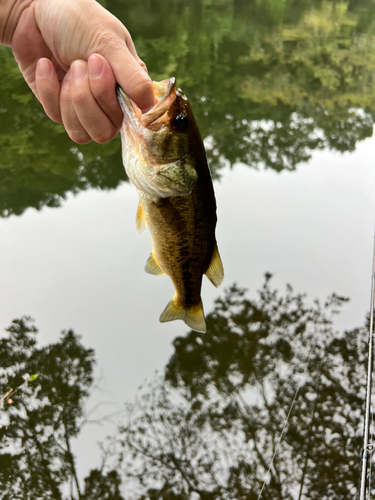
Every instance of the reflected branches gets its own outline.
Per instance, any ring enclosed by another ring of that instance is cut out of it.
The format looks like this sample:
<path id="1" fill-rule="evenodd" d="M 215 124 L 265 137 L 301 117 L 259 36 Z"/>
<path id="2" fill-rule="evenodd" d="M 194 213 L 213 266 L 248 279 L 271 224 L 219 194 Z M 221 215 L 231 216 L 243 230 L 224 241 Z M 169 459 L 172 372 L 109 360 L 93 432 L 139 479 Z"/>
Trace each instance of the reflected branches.
<path id="1" fill-rule="evenodd" d="M 266 480 L 265 498 L 279 499 L 338 499 L 352 497 L 357 490 L 359 475 L 359 454 L 361 443 L 364 392 L 366 327 L 343 333 L 335 331 L 332 320 L 346 299 L 333 294 L 324 304 L 308 304 L 304 295 L 294 293 L 290 286 L 283 295 L 270 286 L 270 275 L 266 275 L 266 280 L 256 299 L 249 299 L 245 290 L 235 285 L 228 289 L 207 318 L 208 331 L 203 335 L 193 331 L 174 341 L 175 351 L 167 366 L 165 375 L 144 388 L 139 400 L 129 407 L 129 423 L 121 429 L 121 459 L 123 476 L 133 481 L 134 494 L 131 498 L 182 498 L 191 498 L 194 492 L 201 498 L 257 498 L 264 480 Z M 298 387 L 298 393 L 280 444 L 279 439 Z M 272 467 L 266 477 L 273 456 Z"/>
<path id="2" fill-rule="evenodd" d="M 93 379 L 94 351 L 83 346 L 80 341 L 80 337 L 71 330 L 62 332 L 59 342 L 39 348 L 36 338 L 38 331 L 30 318 L 24 317 L 12 322 L 5 337 L 0 340 L 0 394 L 7 394 L 11 388 L 22 386 L 0 409 L 0 470 L 1 496 L 3 500 L 47 499 L 62 500 L 66 498 L 121 500 L 120 494 L 116 495 L 118 481 L 115 471 L 94 470 L 86 480 L 85 488 L 81 490 L 76 464 L 76 458 L 72 450 L 72 440 L 79 434 L 81 421 L 84 416 L 84 404 L 89 394 Z M 93 484 L 98 491 L 99 482 L 108 495 L 96 496 L 92 494 Z M 26 373 L 39 374 L 31 378 L 26 386 L 24 381 Z M 71 484 L 71 493 L 68 498 L 64 493 L 67 484 Z"/>
<path id="3" fill-rule="evenodd" d="M 82 345 L 78 336 L 71 330 L 63 332 L 59 341 L 41 348 L 36 343 L 37 330 L 28 317 L 15 320 L 0 343 L 0 389 L 2 395 L 25 383 L 24 373 L 38 373 L 1 410 L 0 447 L 0 474 L 5 499 L 28 498 L 28 492 L 38 498 L 64 498 L 64 485 L 75 483 L 68 498 L 117 500 L 188 499 L 257 499 L 265 481 L 264 498 L 291 500 L 307 498 L 337 500 L 356 496 L 359 480 L 359 458 L 362 436 L 366 346 L 368 320 L 363 327 L 343 332 L 336 331 L 333 320 L 347 299 L 333 294 L 323 303 L 316 301 L 309 303 L 303 294 L 295 293 L 289 285 L 283 293 L 272 287 L 271 274 L 266 274 L 264 284 L 254 299 L 236 284 L 227 289 L 207 318 L 207 334 L 192 331 L 174 340 L 174 351 L 163 373 L 143 386 L 134 402 L 126 405 L 127 418 L 103 449 L 102 467 L 91 470 L 81 486 L 71 442 L 80 432 L 85 415 L 84 405 L 92 389 L 94 352 Z"/>

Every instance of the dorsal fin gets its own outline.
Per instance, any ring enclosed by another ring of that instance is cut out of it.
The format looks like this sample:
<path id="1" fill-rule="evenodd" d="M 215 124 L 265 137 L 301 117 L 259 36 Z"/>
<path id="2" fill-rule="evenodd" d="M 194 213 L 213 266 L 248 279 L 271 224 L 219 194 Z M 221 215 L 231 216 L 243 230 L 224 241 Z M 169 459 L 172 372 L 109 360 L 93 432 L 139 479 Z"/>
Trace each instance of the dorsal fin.
<path id="1" fill-rule="evenodd" d="M 224 276 L 224 272 L 222 263 L 218 249 L 216 244 L 210 264 L 205 274 L 215 287 L 218 287 L 222 283 Z"/>
<path id="2" fill-rule="evenodd" d="M 165 273 L 157 262 L 153 254 L 153 252 L 152 251 L 146 263 L 145 270 L 148 273 L 154 275 L 161 275 L 165 274 Z"/>
<path id="3" fill-rule="evenodd" d="M 139 234 L 145 229 L 147 225 L 143 208 L 140 202 L 138 204 L 136 215 L 136 229 Z"/>

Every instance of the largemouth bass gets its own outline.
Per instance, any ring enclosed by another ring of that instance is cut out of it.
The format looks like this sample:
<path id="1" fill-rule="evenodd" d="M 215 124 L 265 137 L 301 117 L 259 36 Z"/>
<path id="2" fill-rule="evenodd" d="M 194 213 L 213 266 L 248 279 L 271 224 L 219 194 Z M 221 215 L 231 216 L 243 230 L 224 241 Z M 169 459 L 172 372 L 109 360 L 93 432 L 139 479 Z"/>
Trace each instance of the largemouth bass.
<path id="1" fill-rule="evenodd" d="M 205 332 L 206 328 L 201 297 L 201 286 L 204 273 L 215 286 L 220 286 L 224 276 L 222 264 L 215 239 L 216 215 L 216 201 L 203 143 L 188 100 L 181 90 L 176 88 L 175 78 L 154 83 L 155 106 L 144 115 L 118 86 L 117 93 L 124 116 L 121 132 L 123 162 L 128 177 L 137 189 L 139 203 L 136 218 L 136 226 L 139 233 L 148 226 L 152 240 L 152 251 L 145 268 L 146 272 L 156 275 L 165 274 L 169 276 L 175 288 L 175 295 L 160 316 L 160 322 L 182 319 L 193 330 Z"/>

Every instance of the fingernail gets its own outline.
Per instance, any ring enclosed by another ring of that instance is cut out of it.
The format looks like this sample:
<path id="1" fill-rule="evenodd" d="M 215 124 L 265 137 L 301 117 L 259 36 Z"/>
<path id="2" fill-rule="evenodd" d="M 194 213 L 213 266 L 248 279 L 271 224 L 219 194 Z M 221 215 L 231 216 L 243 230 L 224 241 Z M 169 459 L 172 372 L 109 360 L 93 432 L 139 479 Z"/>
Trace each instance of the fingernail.
<path id="1" fill-rule="evenodd" d="M 65 76 L 65 79 L 68 81 L 72 80 L 71 79 L 71 74 L 70 69 L 69 69 Z"/>
<path id="2" fill-rule="evenodd" d="M 87 65 L 84 61 L 79 60 L 73 61 L 71 67 L 71 76 L 72 80 L 78 80 L 86 76 L 87 72 Z"/>
<path id="3" fill-rule="evenodd" d="M 89 76 L 90 78 L 94 79 L 98 78 L 102 75 L 104 66 L 101 59 L 95 56 L 91 56 L 88 60 Z"/>
<path id="4" fill-rule="evenodd" d="M 51 75 L 51 65 L 48 59 L 41 59 L 38 61 L 37 68 L 37 72 L 39 77 L 43 78 L 47 77 Z"/>

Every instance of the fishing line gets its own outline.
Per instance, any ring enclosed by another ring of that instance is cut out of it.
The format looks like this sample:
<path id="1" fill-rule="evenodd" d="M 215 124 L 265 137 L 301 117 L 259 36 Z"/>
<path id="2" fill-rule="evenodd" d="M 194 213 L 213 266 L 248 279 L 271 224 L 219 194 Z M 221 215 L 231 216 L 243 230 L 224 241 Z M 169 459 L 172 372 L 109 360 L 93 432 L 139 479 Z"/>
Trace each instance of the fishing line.
<path id="1" fill-rule="evenodd" d="M 317 341 L 316 337 L 306 358 L 305 365 L 302 378 L 298 385 L 287 415 L 284 421 L 283 427 L 273 454 L 259 494 L 256 500 L 260 500 L 272 467 L 288 424 L 289 419 L 291 414 L 301 386 L 303 382 L 304 377 L 306 374 L 311 355 L 315 348 Z M 337 282 L 341 276 L 347 262 L 349 254 L 355 240 L 358 230 L 361 221 L 375 184 L 375 176 L 374 176 L 357 219 L 351 240 L 346 250 L 346 254 L 340 270 L 337 275 L 335 288 L 337 286 Z M 370 463 L 370 476 L 371 474 L 372 460 Z M 374 244 L 374 260 L 375 258 L 375 242 Z M 373 435 L 373 424 L 372 426 L 372 437 Z M 373 421 L 373 413 L 372 415 L 372 423 Z M 372 306 L 372 313 L 374 308 Z M 372 298 L 372 304 L 374 299 Z"/>
<path id="2" fill-rule="evenodd" d="M 368 500 L 370 500 L 371 496 L 371 486 L 372 466 L 372 461 L 373 463 L 372 456 L 370 460 L 369 473 L 369 481 L 368 496 Z M 374 442 L 374 412 L 371 412 L 371 442 Z M 373 396 L 374 392 L 372 389 L 372 394 Z"/>
<path id="3" fill-rule="evenodd" d="M 276 446 L 275 450 L 271 459 L 269 467 L 266 473 L 264 481 L 257 500 L 260 500 L 263 490 L 265 486 L 275 458 L 282 440 L 284 434 L 288 424 L 289 418 L 291 414 L 301 386 L 304 381 L 304 377 L 306 374 L 311 355 L 315 348 L 317 341 L 318 337 L 315 335 L 315 339 L 306 357 L 305 361 L 305 365 L 301 379 L 297 386 L 297 388 L 291 404 L 287 415 L 284 421 L 283 427 Z"/>
<path id="4" fill-rule="evenodd" d="M 368 488 L 368 500 L 371 500 L 371 487 L 372 467 L 372 462 L 373 464 L 372 455 L 370 461 L 369 465 Z M 374 442 L 374 413 L 372 410 L 371 415 L 371 442 Z M 374 389 L 372 386 L 372 398 L 374 395 Z"/>
<path id="5" fill-rule="evenodd" d="M 360 490 L 360 500 L 365 500 L 366 496 L 370 500 L 371 496 L 371 482 L 372 460 L 371 454 L 374 448 L 372 444 L 369 444 L 368 433 L 369 435 L 371 405 L 373 357 L 373 318 L 375 303 L 374 289 L 375 287 L 374 280 L 375 274 L 375 235 L 374 235 L 373 258 L 371 297 L 371 306 L 370 326 L 368 344 L 369 342 L 368 363 L 368 370 L 366 394 L 366 402 L 364 428 L 364 433 L 362 453 L 362 464 Z M 344 274 L 344 269 L 347 263 L 349 255 L 357 234 L 359 226 L 374 187 L 375 180 L 374 176 L 356 223 L 350 243 L 347 248 L 346 254 L 337 277 L 334 289 L 336 288 L 340 277 Z M 374 416 L 371 412 L 371 442 L 374 442 Z M 370 462 L 369 466 L 368 489 L 368 496 L 366 495 L 367 491 L 366 485 L 368 468 L 368 462 Z"/>
<path id="6" fill-rule="evenodd" d="M 373 354 L 374 332 L 374 318 L 375 296 L 375 236 L 374 234 L 373 255 L 372 275 L 371 286 L 370 317 L 370 321 L 368 341 L 368 365 L 367 374 L 366 395 L 365 414 L 363 439 L 362 456 L 361 482 L 360 485 L 360 500 L 365 500 L 366 496 L 366 487 L 368 468 L 368 462 L 374 447 L 369 442 L 370 421 L 371 411 L 372 376 L 373 364 Z"/>
<path id="7" fill-rule="evenodd" d="M 260 500 L 269 475 L 274 462 L 274 460 L 278 451 L 284 434 L 288 424 L 289 419 L 291 414 L 301 386 L 304 378 L 302 377 L 298 385 L 291 404 L 287 415 L 284 421 L 283 427 L 276 446 L 275 450 L 271 459 L 270 464 L 266 473 L 264 481 L 257 500 Z M 316 337 L 310 349 L 305 362 L 305 368 L 304 366 L 303 376 L 306 374 L 311 355 L 315 347 L 317 341 L 317 337 Z M 370 194 L 375 181 L 375 177 L 374 177 L 367 197 L 364 204 L 355 229 L 354 234 L 356 233 Z M 374 268 L 375 266 L 375 241 L 374 243 Z M 349 250 L 354 240 L 354 235 L 349 246 Z M 348 257 L 346 257 L 342 266 L 343 268 Z M 373 304 L 373 291 L 372 293 L 371 303 Z M 371 461 L 370 463 L 370 471 L 371 469 Z M 374 275 L 374 269 L 373 271 L 373 277 Z M 373 313 L 373 306 L 372 311 Z"/>

